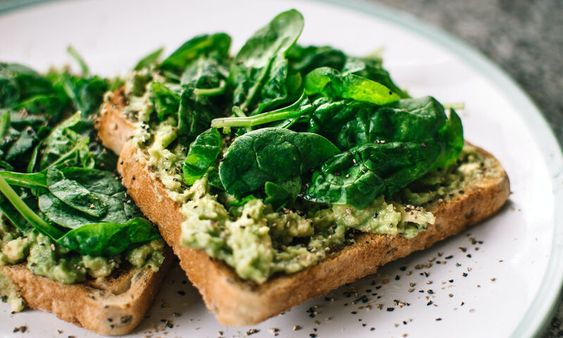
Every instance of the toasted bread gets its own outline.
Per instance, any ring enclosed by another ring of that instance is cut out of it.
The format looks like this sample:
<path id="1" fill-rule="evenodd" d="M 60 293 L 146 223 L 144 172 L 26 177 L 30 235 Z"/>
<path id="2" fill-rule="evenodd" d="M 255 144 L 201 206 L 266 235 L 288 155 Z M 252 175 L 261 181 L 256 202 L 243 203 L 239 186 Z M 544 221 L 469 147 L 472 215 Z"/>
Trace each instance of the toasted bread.
<path id="1" fill-rule="evenodd" d="M 244 281 L 227 265 L 210 257 L 202 251 L 182 246 L 180 238 L 183 217 L 180 211 L 180 205 L 170 198 L 161 182 L 149 173 L 146 154 L 132 142 L 126 141 L 135 133 L 134 126 L 123 116 L 124 100 L 118 91 L 103 108 L 101 117 L 98 122 L 99 134 L 103 143 L 120 155 L 118 170 L 130 195 L 145 215 L 158 226 L 163 237 L 179 258 L 181 266 L 202 295 L 207 307 L 213 312 L 220 323 L 228 325 L 244 325 L 255 324 L 280 313 L 310 298 L 327 293 L 331 290 L 373 273 L 382 265 L 428 247 L 441 240 L 459 233 L 468 227 L 489 217 L 499 210 L 507 200 L 510 192 L 509 180 L 500 163 L 490 154 L 484 150 L 475 148 L 481 155 L 490 159 L 493 164 L 490 169 L 495 175 L 488 175 L 465 189 L 464 193 L 433 204 L 428 208 L 436 217 L 435 223 L 412 239 L 396 236 L 365 234 L 358 237 L 354 243 L 331 255 L 320 263 L 295 274 L 277 276 L 260 285 Z"/>
<path id="2" fill-rule="evenodd" d="M 157 272 L 147 268 L 133 268 L 120 272 L 118 276 L 76 284 L 63 284 L 53 280 L 33 274 L 24 264 L 0 266 L 0 273 L 9 278 L 15 286 L 19 294 L 30 308 L 51 312 L 61 319 L 83 327 L 94 332 L 106 335 L 121 335 L 129 333 L 135 329 L 144 317 L 156 293 L 161 282 L 173 259 L 171 254 L 167 253 L 164 261 Z"/>

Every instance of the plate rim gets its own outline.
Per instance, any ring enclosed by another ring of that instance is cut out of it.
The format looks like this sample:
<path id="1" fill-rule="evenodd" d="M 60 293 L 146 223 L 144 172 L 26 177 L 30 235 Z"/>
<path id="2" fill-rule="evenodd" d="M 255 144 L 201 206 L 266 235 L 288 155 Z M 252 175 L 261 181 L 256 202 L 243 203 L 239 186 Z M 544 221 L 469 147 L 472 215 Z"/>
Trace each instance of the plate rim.
<path id="1" fill-rule="evenodd" d="M 554 206 L 563 205 L 563 158 L 562 149 L 553 130 L 537 106 L 519 84 L 514 81 L 508 74 L 480 51 L 463 40 L 432 24 L 419 19 L 413 15 L 390 7 L 386 5 L 365 0 L 306 0 L 308 1 L 343 8 L 389 22 L 394 25 L 401 27 L 444 48 L 458 57 L 470 67 L 483 74 L 499 88 L 505 95 L 509 95 L 514 105 L 518 106 L 517 112 L 530 125 L 529 129 L 535 141 L 539 143 L 544 160 L 550 172 L 553 189 Z M 554 223 L 552 243 L 552 248 L 546 270 L 534 299 L 509 337 L 534 337 L 538 336 L 545 331 L 559 303 L 563 285 L 563 209 L 554 208 Z M 36 5 L 63 1 L 57 0 L 23 0 L 14 2 L 8 2 L 0 6 L 0 16 L 12 11 L 21 10 Z"/>

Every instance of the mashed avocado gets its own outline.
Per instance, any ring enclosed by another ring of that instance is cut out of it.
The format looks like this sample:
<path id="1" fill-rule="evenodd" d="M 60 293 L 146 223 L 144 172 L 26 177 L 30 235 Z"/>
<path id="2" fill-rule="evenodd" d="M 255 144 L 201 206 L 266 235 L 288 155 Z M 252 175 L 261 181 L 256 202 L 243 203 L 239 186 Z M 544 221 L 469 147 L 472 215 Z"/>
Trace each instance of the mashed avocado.
<path id="1" fill-rule="evenodd" d="M 408 208 L 399 204 L 387 203 L 382 197 L 367 208 L 359 210 L 345 205 L 335 205 L 329 208 L 312 211 L 305 215 L 289 210 L 276 211 L 259 199 L 253 199 L 234 212 L 229 212 L 224 205 L 217 200 L 217 196 L 209 194 L 206 178 L 202 178 L 191 187 L 189 200 L 183 205 L 182 210 L 185 220 L 182 224 L 182 243 L 187 246 L 203 250 L 212 257 L 220 259 L 232 266 L 241 278 L 261 283 L 274 273 L 293 273 L 315 264 L 351 239 L 347 234 L 352 231 L 413 237 L 434 221 L 434 216 L 420 208 L 412 207 Z"/>
<path id="2" fill-rule="evenodd" d="M 21 296 L 20 296 L 16 287 L 9 278 L 0 273 L 0 299 L 5 303 L 9 304 L 13 312 L 22 312 L 25 308 L 25 302 Z"/>
<path id="3" fill-rule="evenodd" d="M 82 282 L 89 278 L 104 278 L 111 275 L 126 263 L 134 267 L 142 267 L 147 266 L 156 271 L 164 260 L 163 251 L 164 245 L 161 240 L 154 241 L 133 249 L 119 256 L 109 258 L 105 257 L 82 256 L 71 252 L 58 245 L 46 236 L 33 231 L 23 233 L 14 228 L 2 217 L 0 224 L 0 265 L 19 264 L 25 264 L 34 274 L 46 277 L 62 283 L 69 284 Z M 0 294 L 9 294 L 10 290 L 7 283 L 0 283 Z"/>

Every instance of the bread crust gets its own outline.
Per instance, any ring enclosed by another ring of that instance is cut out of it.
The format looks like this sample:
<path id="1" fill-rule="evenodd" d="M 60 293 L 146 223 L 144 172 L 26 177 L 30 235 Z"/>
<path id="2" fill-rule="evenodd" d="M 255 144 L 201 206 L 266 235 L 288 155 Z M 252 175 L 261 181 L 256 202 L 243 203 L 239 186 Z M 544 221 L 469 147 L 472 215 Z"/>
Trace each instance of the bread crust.
<path id="1" fill-rule="evenodd" d="M 171 253 L 167 250 L 164 261 L 158 271 L 154 271 L 149 268 L 132 268 L 125 271 L 120 271 L 116 277 L 76 284 L 65 284 L 33 274 L 24 264 L 0 266 L 0 272 L 10 279 L 17 289 L 19 294 L 30 308 L 54 313 L 58 318 L 103 335 L 123 335 L 131 332 L 139 325 L 155 296 L 165 274 L 169 268 L 173 259 Z"/>
<path id="2" fill-rule="evenodd" d="M 163 237 L 172 248 L 188 277 L 202 295 L 206 305 L 214 314 L 221 324 L 240 326 L 254 324 L 280 313 L 310 298 L 324 294 L 334 289 L 373 273 L 382 265 L 431 246 L 441 240 L 459 233 L 468 227 L 489 217 L 499 210 L 507 200 L 510 192 L 509 180 L 500 163 L 489 153 L 477 147 L 478 152 L 494 161 L 493 169 L 498 175 L 485 178 L 466 188 L 463 194 L 430 206 L 429 210 L 437 217 L 435 223 L 412 239 L 396 236 L 369 234 L 360 235 L 354 243 L 333 254 L 318 264 L 294 274 L 275 277 L 260 285 L 241 280 L 231 268 L 200 250 L 187 248 L 181 245 L 181 224 L 183 220 L 179 204 L 170 199 L 162 183 L 150 173 L 144 153 L 130 141 L 117 144 L 116 140 L 104 140 L 105 133 L 100 132 L 103 143 L 112 143 L 121 149 L 118 170 L 131 197 L 147 217 L 158 226 Z M 107 104 L 103 111 L 100 130 L 112 125 L 116 119 L 124 119 L 119 104 Z"/>

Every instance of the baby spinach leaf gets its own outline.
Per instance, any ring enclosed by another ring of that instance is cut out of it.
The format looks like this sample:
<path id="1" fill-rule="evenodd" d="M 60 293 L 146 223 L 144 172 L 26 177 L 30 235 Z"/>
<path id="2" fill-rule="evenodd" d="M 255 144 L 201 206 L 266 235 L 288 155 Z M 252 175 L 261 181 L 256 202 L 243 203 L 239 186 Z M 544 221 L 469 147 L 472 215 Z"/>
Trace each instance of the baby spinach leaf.
<path id="1" fill-rule="evenodd" d="M 26 221 L 30 224 L 37 230 L 53 239 L 56 239 L 62 236 L 64 232 L 54 225 L 48 223 L 44 220 L 32 209 L 29 206 L 19 194 L 15 192 L 13 188 L 9 185 L 3 177 L 0 177 L 0 191 L 13 208 L 9 207 L 2 202 L 2 210 L 7 210 L 15 221 L 15 224 L 23 230 L 25 226 L 21 221 L 21 219 L 17 220 L 13 211 L 16 210 L 21 216 Z"/>
<path id="2" fill-rule="evenodd" d="M 164 50 L 164 48 L 159 48 L 151 52 L 139 60 L 136 64 L 133 69 L 136 71 L 144 69 L 157 64 Z"/>
<path id="3" fill-rule="evenodd" d="M 286 56 L 290 63 L 290 67 L 304 76 L 315 68 L 324 67 L 328 67 L 340 70 L 342 69 L 347 59 L 346 55 L 341 51 L 328 46 L 303 46 L 296 44 L 289 49 Z"/>
<path id="4" fill-rule="evenodd" d="M 350 149 L 348 152 L 335 156 L 323 164 L 321 168 L 313 174 L 311 184 L 305 194 L 305 198 L 312 201 L 336 204 L 348 204 L 358 208 L 365 208 L 376 198 L 382 194 L 391 195 L 415 180 L 421 177 L 433 168 L 436 160 L 440 154 L 441 148 L 437 143 L 431 145 L 403 142 L 393 142 L 378 144 L 368 144 Z"/>
<path id="5" fill-rule="evenodd" d="M 89 116 L 97 112 L 103 100 L 103 96 L 110 86 L 107 81 L 97 76 L 87 77 L 79 77 L 68 74 L 63 74 L 63 79 L 64 87 L 68 96 L 77 110 L 79 110 L 84 117 Z"/>
<path id="6" fill-rule="evenodd" d="M 118 178 L 111 171 L 74 167 L 69 167 L 67 168 L 61 168 L 60 170 L 66 178 L 77 181 L 78 182 L 87 189 L 92 192 L 100 194 L 113 195 L 124 192 L 124 188 Z"/>
<path id="7" fill-rule="evenodd" d="M 12 224 L 19 230 L 23 232 L 30 230 L 32 226 L 18 211 L 5 197 L 4 195 L 0 194 L 0 211 L 3 217 L 6 217 L 10 222 Z"/>
<path id="8" fill-rule="evenodd" d="M 75 166 L 113 170 L 115 167 L 116 159 L 115 155 L 96 142 L 89 142 L 96 135 L 93 126 L 93 121 L 87 118 L 83 118 L 80 113 L 76 113 L 56 126 L 45 140 L 41 158 L 39 165 L 41 170 L 54 166 Z"/>
<path id="9" fill-rule="evenodd" d="M 383 63 L 381 58 L 375 57 L 358 58 L 356 57 L 348 57 L 341 71 L 346 74 L 353 74 L 364 77 L 382 84 L 398 95 L 402 98 L 407 98 L 409 97 L 408 93 L 396 85 L 392 79 L 389 72 L 383 67 Z"/>
<path id="10" fill-rule="evenodd" d="M 440 138 L 444 140 L 447 151 L 442 152 L 441 157 L 437 160 L 436 167 L 445 168 L 453 164 L 458 160 L 464 145 L 464 138 L 462 122 L 460 118 L 454 109 L 450 109 L 450 115 L 448 120 L 439 132 Z"/>
<path id="11" fill-rule="evenodd" d="M 289 203 L 293 203 L 297 197 L 301 190 L 301 180 L 299 176 L 296 176 L 286 182 L 276 183 L 269 181 L 265 183 L 264 187 L 265 197 L 264 201 L 267 203 L 272 205 L 275 210 Z"/>
<path id="12" fill-rule="evenodd" d="M 158 121 L 161 122 L 165 120 L 171 116 L 175 116 L 178 112 L 180 104 L 180 95 L 175 91 L 171 89 L 161 82 L 152 82 L 150 85 L 151 96 L 151 100 L 155 109 Z"/>
<path id="13" fill-rule="evenodd" d="M 209 129 L 199 135 L 190 145 L 187 156 L 183 164 L 183 177 L 186 184 L 191 185 L 203 176 L 216 161 L 222 149 L 222 142 L 220 133 L 215 129 Z"/>
<path id="14" fill-rule="evenodd" d="M 54 94 L 47 94 L 37 95 L 22 101 L 16 105 L 16 109 L 20 110 L 24 110 L 33 115 L 45 115 L 50 120 L 56 121 L 68 107 L 70 102 L 66 95 L 59 93 Z"/>
<path id="15" fill-rule="evenodd" d="M 39 74 L 32 69 L 23 65 L 12 63 L 6 63 L 0 62 L 0 108 L 7 108 L 12 107 L 18 103 L 33 96 L 52 93 L 53 89 L 52 85 L 49 80 Z"/>
<path id="16" fill-rule="evenodd" d="M 151 223 L 143 218 L 134 218 L 126 222 L 120 223 L 108 222 L 87 224 L 67 232 L 64 236 L 57 240 L 59 244 L 73 251 L 79 252 L 83 255 L 102 256 L 115 256 L 129 249 L 133 246 L 160 238 L 159 234 Z"/>
<path id="17" fill-rule="evenodd" d="M 290 47 L 294 45 L 303 30 L 303 16 L 297 10 L 289 10 L 278 15 L 264 27 L 259 30 L 250 38 L 246 42 L 236 56 L 230 70 L 229 82 L 234 90 L 233 98 L 234 110 L 246 114 L 247 112 L 258 113 L 268 108 L 273 108 L 289 101 L 296 96 L 301 85 L 299 73 L 292 73 L 289 67 L 289 63 L 285 56 Z"/>
<path id="18" fill-rule="evenodd" d="M 348 99 L 380 105 L 384 105 L 398 101 L 400 97 L 382 84 L 361 76 L 346 73 L 342 73 L 332 68 L 322 67 L 312 71 L 305 77 L 304 84 L 304 90 L 307 95 L 311 95 L 320 94 L 327 97 L 333 98 Z"/>
<path id="19" fill-rule="evenodd" d="M 109 222 L 124 223 L 129 219 L 138 215 L 138 210 L 131 202 L 117 178 L 110 172 L 95 169 L 77 168 L 64 168 L 59 171 L 55 169 L 50 169 L 51 183 L 48 179 L 50 192 L 39 196 L 39 208 L 49 220 L 64 227 L 74 228 L 90 223 Z M 63 188 L 68 187 L 81 192 L 80 196 L 74 196 L 72 191 Z"/>
<path id="20" fill-rule="evenodd" d="M 178 132 L 180 136 L 185 138 L 189 142 L 193 141 L 198 135 L 209 128 L 211 121 L 214 117 L 221 116 L 222 112 L 218 106 L 212 103 L 212 98 L 198 95 L 195 92 L 196 89 L 190 85 L 184 85 L 182 91 L 179 110 L 178 111 Z"/>
<path id="21" fill-rule="evenodd" d="M 311 184 L 304 194 L 304 198 L 310 201 L 321 203 L 338 204 L 348 204 L 358 208 L 362 208 L 370 204 L 373 200 L 382 195 L 385 191 L 385 187 L 383 179 L 375 173 L 356 161 L 355 155 L 350 152 L 346 152 L 335 156 L 323 164 L 320 170 L 314 172 L 311 180 Z"/>
<path id="22" fill-rule="evenodd" d="M 160 63 L 160 69 L 165 72 L 180 73 L 191 63 L 196 60 L 201 56 L 210 54 L 211 53 L 217 53 L 220 57 L 227 58 L 231 42 L 231 38 L 226 33 L 217 33 L 208 35 L 206 34 L 197 36 L 187 41 L 183 44 L 169 56 Z"/>
<path id="23" fill-rule="evenodd" d="M 47 171 L 47 182 L 50 193 L 72 208 L 91 216 L 99 218 L 105 215 L 108 210 L 108 206 L 97 196 L 91 192 L 75 180 L 69 179 L 64 176 L 63 172 L 54 168 L 52 168 Z"/>
<path id="24" fill-rule="evenodd" d="M 14 130 L 12 137 L 17 138 L 9 147 L 6 152 L 5 158 L 9 163 L 13 163 L 20 162 L 29 156 L 29 155 L 39 140 L 39 139 L 35 131 L 31 127 L 27 127 L 20 132 Z"/>
<path id="25" fill-rule="evenodd" d="M 327 137 L 342 149 L 348 149 L 359 145 L 381 141 L 400 141 L 433 142 L 440 130 L 445 127 L 447 117 L 441 104 L 432 97 L 424 97 L 415 99 L 403 99 L 395 103 L 383 107 L 361 102 L 346 100 L 334 100 L 326 98 L 319 98 L 314 103 L 315 109 L 311 116 L 309 130 Z"/>
<path id="26" fill-rule="evenodd" d="M 238 198 L 262 190 L 266 182 L 271 182 L 279 184 L 295 178 L 318 166 L 325 160 L 340 152 L 330 141 L 319 135 L 311 133 L 299 133 L 285 129 L 275 128 L 265 128 L 247 133 L 239 137 L 232 143 L 219 167 L 219 173 L 222 184 L 227 192 Z"/>
<path id="27" fill-rule="evenodd" d="M 226 89 L 226 79 L 228 75 L 228 71 L 226 61 L 228 59 L 221 59 L 212 54 L 212 56 L 202 57 L 199 58 L 187 67 L 182 74 L 180 83 L 192 85 L 199 91 L 195 92 L 199 95 L 211 96 L 220 95 L 224 93 Z M 215 89 L 215 91 L 210 91 L 211 89 Z"/>

